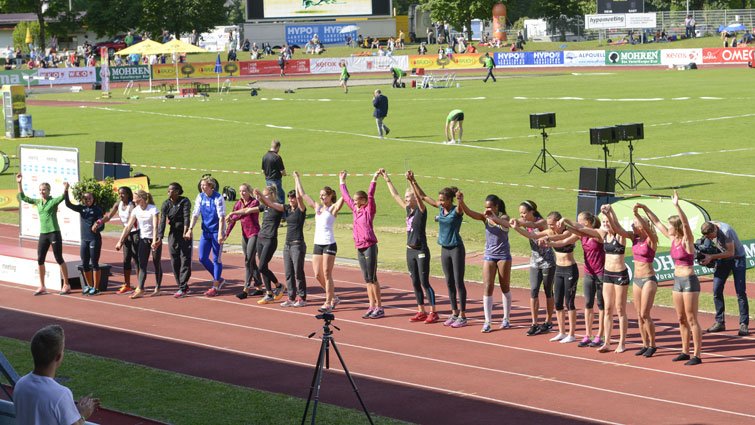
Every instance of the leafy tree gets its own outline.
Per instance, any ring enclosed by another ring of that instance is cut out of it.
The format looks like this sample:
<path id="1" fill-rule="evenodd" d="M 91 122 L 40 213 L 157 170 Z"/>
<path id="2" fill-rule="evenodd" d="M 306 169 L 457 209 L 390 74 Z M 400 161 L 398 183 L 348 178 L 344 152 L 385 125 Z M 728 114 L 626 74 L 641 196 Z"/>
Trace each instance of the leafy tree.
<path id="1" fill-rule="evenodd" d="M 448 23 L 453 27 L 460 30 L 463 28 L 467 28 L 467 36 L 471 41 L 471 19 L 483 19 L 490 20 L 492 17 L 492 11 L 493 5 L 499 2 L 498 0 L 418 0 L 424 10 L 430 11 L 431 19 L 435 21 L 444 21 Z"/>
<path id="2" fill-rule="evenodd" d="M 109 211 L 118 200 L 118 195 L 113 186 L 114 181 L 112 177 L 107 177 L 104 182 L 99 182 L 93 178 L 85 178 L 72 186 L 71 194 L 74 199 L 80 203 L 84 193 L 90 193 L 93 195 L 96 205 L 100 206 L 105 211 Z"/>
<path id="3" fill-rule="evenodd" d="M 140 0 L 143 6 L 141 18 L 138 27 L 154 35 L 160 34 L 163 30 L 167 30 L 172 34 L 178 35 L 191 32 L 194 28 L 199 33 L 205 32 L 209 29 L 227 22 L 227 9 L 225 0 Z M 133 0 L 117 0 L 121 1 L 135 1 Z"/>
<path id="4" fill-rule="evenodd" d="M 549 24 L 558 30 L 561 34 L 561 41 L 566 41 L 566 32 L 568 28 L 569 19 L 583 14 L 583 10 L 584 2 L 579 0 L 539 0 L 536 5 L 536 9 L 540 16 L 547 20 Z"/>
<path id="5" fill-rule="evenodd" d="M 123 33 L 138 26 L 141 20 L 143 4 L 141 0 L 122 1 L 118 0 L 89 0 L 86 9 L 86 14 L 84 20 L 88 28 L 93 31 L 99 36 L 112 36 Z"/>
<path id="6" fill-rule="evenodd" d="M 13 46 L 17 48 L 20 47 L 23 53 L 29 53 L 29 49 L 28 44 L 25 42 L 27 29 L 28 28 L 34 40 L 38 39 L 40 30 L 38 22 L 32 21 L 22 21 L 17 24 L 12 34 L 13 42 Z"/>
<path id="7" fill-rule="evenodd" d="M 237 25 L 242 24 L 245 20 L 245 5 L 244 1 L 240 0 L 231 0 L 228 9 L 228 14 L 227 23 L 231 25 Z"/>
<path id="8" fill-rule="evenodd" d="M 3 10 L 10 13 L 33 13 L 37 16 L 37 20 L 39 25 L 39 36 L 35 40 L 40 48 L 44 50 L 46 46 L 46 20 L 53 18 L 57 19 L 61 14 L 65 14 L 68 9 L 68 2 L 65 0 L 3 0 Z"/>

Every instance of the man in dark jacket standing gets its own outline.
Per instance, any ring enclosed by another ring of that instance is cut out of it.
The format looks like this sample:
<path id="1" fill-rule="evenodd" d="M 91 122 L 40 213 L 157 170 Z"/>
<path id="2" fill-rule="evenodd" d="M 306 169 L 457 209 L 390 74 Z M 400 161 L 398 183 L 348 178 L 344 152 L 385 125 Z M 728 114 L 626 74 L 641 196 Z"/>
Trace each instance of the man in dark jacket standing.
<path id="1" fill-rule="evenodd" d="M 383 95 L 379 89 L 374 92 L 373 104 L 374 108 L 373 116 L 376 120 L 379 136 L 382 139 L 389 134 L 390 130 L 383 122 L 384 118 L 387 116 L 388 110 L 388 101 L 387 97 Z"/>

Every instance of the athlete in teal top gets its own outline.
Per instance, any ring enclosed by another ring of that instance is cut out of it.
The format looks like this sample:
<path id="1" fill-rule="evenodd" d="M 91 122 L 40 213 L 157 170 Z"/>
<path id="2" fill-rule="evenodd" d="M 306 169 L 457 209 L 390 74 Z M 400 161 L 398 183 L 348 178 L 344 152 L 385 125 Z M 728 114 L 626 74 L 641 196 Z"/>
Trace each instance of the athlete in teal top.
<path id="1" fill-rule="evenodd" d="M 341 65 L 341 74 L 339 80 L 339 86 L 343 88 L 344 89 L 344 93 L 348 93 L 348 88 L 347 84 L 348 80 L 350 77 L 350 75 L 347 69 L 346 64 L 345 62 L 341 62 L 340 67 Z"/>
<path id="2" fill-rule="evenodd" d="M 487 74 L 483 81 L 483 82 L 487 82 L 488 78 L 492 78 L 494 82 L 497 82 L 496 78 L 493 74 L 493 69 L 494 71 L 495 65 L 494 60 L 490 57 L 489 53 L 486 53 L 484 57 L 484 65 L 487 69 Z"/>

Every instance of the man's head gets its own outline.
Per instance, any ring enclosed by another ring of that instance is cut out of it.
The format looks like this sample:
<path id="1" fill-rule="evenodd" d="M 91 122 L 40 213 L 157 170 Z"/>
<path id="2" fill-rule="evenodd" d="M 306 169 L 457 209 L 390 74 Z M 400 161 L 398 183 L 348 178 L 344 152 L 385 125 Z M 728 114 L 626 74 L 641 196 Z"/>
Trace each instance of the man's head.
<path id="1" fill-rule="evenodd" d="M 271 145 L 270 150 L 277 153 L 279 151 L 281 144 L 281 143 L 279 140 L 275 139 L 273 139 L 271 143 Z"/>
<path id="2" fill-rule="evenodd" d="M 715 239 L 717 235 L 718 230 L 718 226 L 712 222 L 708 221 L 707 221 L 702 224 L 701 228 L 701 232 L 703 236 L 711 240 Z"/>
<path id="3" fill-rule="evenodd" d="M 376 91 L 375 89 L 374 96 L 376 97 L 380 95 L 381 95 L 382 91 L 381 93 L 381 90 L 377 89 Z"/>
<path id="4" fill-rule="evenodd" d="M 61 362 L 63 357 L 64 345 L 64 332 L 62 327 L 58 325 L 49 325 L 37 331 L 31 341 L 31 349 L 34 362 L 36 368 L 45 368 L 56 362 Z"/>

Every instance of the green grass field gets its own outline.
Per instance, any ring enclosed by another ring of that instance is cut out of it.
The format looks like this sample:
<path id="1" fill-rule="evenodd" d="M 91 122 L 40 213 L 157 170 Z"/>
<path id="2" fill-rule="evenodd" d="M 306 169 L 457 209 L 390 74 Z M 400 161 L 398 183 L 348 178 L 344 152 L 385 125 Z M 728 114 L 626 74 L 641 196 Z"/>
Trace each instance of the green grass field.
<path id="1" fill-rule="evenodd" d="M 259 163 L 272 138 L 280 138 L 287 171 L 301 171 L 305 188 L 312 195 L 325 185 L 338 186 L 337 172 L 344 168 L 353 174 L 348 180 L 350 190 L 366 190 L 372 172 L 381 167 L 387 168 L 400 192 L 405 186 L 400 176 L 407 169 L 414 170 L 422 187 L 430 194 L 447 185 L 460 186 L 470 206 L 481 210 L 485 196 L 491 192 L 501 196 L 512 214 L 523 199 L 535 200 L 543 213 L 557 209 L 567 216 L 575 216 L 579 166 L 602 167 L 603 151 L 589 143 L 588 128 L 631 122 L 645 123 L 645 140 L 636 143 L 635 160 L 654 188 L 640 187 L 639 193 L 668 195 L 677 187 L 682 197 L 701 204 L 714 218 L 733 224 L 742 239 L 753 239 L 755 233 L 747 215 L 755 203 L 753 188 L 755 151 L 749 136 L 755 122 L 749 85 L 752 71 L 743 66 L 681 72 L 665 69 L 621 71 L 606 69 L 574 73 L 555 70 L 510 73 L 498 69 L 499 82 L 484 84 L 478 79 L 461 81 L 460 88 L 441 90 L 397 90 L 382 86 L 391 103 L 387 123 L 391 129 L 390 139 L 377 140 L 371 102 L 374 86 L 353 87 L 345 96 L 332 76 L 332 87 L 297 90 L 293 95 L 265 88 L 257 98 L 243 90 L 222 96 L 213 95 L 205 103 L 199 99 L 163 100 L 144 97 L 129 101 L 116 90 L 113 100 L 124 103 L 81 108 L 30 106 L 35 128 L 47 131 L 47 139 L 3 140 L 0 150 L 14 154 L 20 142 L 79 148 L 81 160 L 94 161 L 95 140 L 124 141 L 124 160 L 135 165 L 133 170 L 150 176 L 157 204 L 165 200 L 167 184 L 178 180 L 192 199 L 196 183 L 203 172 L 210 172 L 224 185 L 264 185 Z M 393 202 L 382 180 L 376 194 L 378 211 L 375 223 L 380 244 L 380 268 L 404 271 L 404 212 Z M 556 112 L 558 126 L 550 132 L 548 147 L 568 171 L 528 172 L 541 147 L 539 132 L 529 129 L 529 113 Z M 445 114 L 456 107 L 465 110 L 464 145 L 442 145 Z M 348 211 L 336 222 L 340 258 L 355 258 Z M 484 242 L 483 226 L 467 219 L 461 230 L 468 252 L 481 252 Z M 96 100 L 100 93 L 88 91 L 79 94 L 33 95 L 34 99 Z M 0 189 L 14 189 L 18 162 L 13 159 L 10 171 L 0 176 Z M 628 160 L 627 143 L 611 145 L 611 162 Z M 529 255 L 525 239 L 512 235 L 512 249 L 518 255 Z M 515 271 L 511 284 L 527 286 L 526 271 Z M 18 223 L 17 212 L 0 212 L 0 222 Z M 670 290 L 660 290 L 657 303 L 670 306 Z M 701 309 L 712 311 L 711 294 L 701 294 Z M 467 279 L 480 280 L 480 267 L 467 267 Z M 81 176 L 92 176 L 92 164 L 81 164 Z M 311 240 L 314 228 L 311 214 L 306 226 L 307 240 Z M 437 225 L 428 222 L 429 235 L 437 235 Z M 439 263 L 433 260 L 433 275 L 441 275 Z M 736 312 L 736 302 L 729 301 L 727 312 Z M 291 178 L 284 179 L 284 188 L 294 188 Z M 432 246 L 433 258 L 439 258 L 439 248 Z M 229 243 L 241 240 L 237 231 Z"/>

